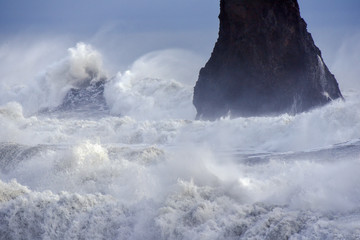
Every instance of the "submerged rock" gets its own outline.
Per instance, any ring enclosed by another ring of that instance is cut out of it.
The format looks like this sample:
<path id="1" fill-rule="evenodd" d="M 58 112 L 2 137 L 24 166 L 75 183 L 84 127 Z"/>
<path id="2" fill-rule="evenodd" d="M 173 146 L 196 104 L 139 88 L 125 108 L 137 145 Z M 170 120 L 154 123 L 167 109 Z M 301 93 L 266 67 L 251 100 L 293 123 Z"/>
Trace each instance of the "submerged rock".
<path id="1" fill-rule="evenodd" d="M 220 25 L 219 36 L 210 59 L 200 71 L 199 78 L 195 86 L 193 102 L 197 110 L 197 118 L 214 119 L 231 113 L 231 116 L 252 116 L 271 115 L 285 113 L 299 113 L 327 103 L 334 99 L 342 98 L 336 79 L 330 72 L 323 60 L 320 51 L 315 45 L 311 35 L 307 30 L 307 25 L 301 17 L 297 0 L 220 0 Z"/>

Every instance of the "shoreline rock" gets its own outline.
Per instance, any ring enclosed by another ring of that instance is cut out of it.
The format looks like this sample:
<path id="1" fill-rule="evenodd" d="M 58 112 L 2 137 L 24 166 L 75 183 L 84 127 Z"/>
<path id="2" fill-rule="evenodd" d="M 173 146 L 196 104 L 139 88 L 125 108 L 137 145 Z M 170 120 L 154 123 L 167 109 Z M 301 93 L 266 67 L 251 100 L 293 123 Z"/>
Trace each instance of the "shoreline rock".
<path id="1" fill-rule="evenodd" d="M 200 70 L 199 78 L 194 89 L 194 95 L 193 102 L 197 110 L 197 118 L 208 119 L 212 120 L 229 114 L 233 117 L 242 116 L 252 116 L 275 115 L 285 113 L 294 114 L 310 110 L 315 107 L 321 106 L 335 99 L 342 97 L 337 81 L 324 62 L 319 49 L 315 46 L 312 36 L 307 30 L 307 25 L 301 17 L 297 0 L 220 0 L 220 25 L 219 36 L 211 56 L 205 67 Z"/>

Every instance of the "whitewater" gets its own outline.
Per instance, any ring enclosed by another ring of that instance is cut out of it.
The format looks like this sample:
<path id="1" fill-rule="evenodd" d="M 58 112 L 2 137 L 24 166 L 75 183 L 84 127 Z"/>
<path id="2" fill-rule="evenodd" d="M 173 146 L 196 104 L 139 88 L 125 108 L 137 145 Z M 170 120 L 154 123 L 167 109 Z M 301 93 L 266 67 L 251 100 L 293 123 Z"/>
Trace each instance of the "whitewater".
<path id="1" fill-rule="evenodd" d="M 79 43 L 67 50 L 62 48 L 63 56 L 29 78 L 31 69 L 24 69 L 23 78 L 19 80 L 19 72 L 6 69 L 12 62 L 4 46 L 0 49 L 0 58 L 4 63 L 1 69 L 0 94 L 0 239 L 196 239 L 360 239 L 360 93 L 356 90 L 342 91 L 346 101 L 338 100 L 327 105 L 302 114 L 265 117 L 233 118 L 229 116 L 213 121 L 195 120 L 196 112 L 192 102 L 193 90 L 201 62 L 193 52 L 177 49 L 150 52 L 137 60 L 126 70 L 110 73 L 101 53 L 89 44 Z"/>

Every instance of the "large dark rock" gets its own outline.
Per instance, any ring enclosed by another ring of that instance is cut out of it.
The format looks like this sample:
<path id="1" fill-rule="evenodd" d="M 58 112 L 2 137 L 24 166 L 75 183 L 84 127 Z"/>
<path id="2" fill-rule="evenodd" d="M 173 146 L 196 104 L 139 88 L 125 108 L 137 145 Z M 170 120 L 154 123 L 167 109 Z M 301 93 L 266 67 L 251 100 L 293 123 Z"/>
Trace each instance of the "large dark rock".
<path id="1" fill-rule="evenodd" d="M 285 113 L 299 113 L 325 104 L 334 99 L 342 98 L 336 79 L 329 71 L 322 58 L 320 50 L 315 46 L 311 34 L 307 32 L 307 25 L 301 17 L 297 0 L 220 0 L 220 25 L 219 36 L 210 59 L 200 71 L 199 78 L 195 86 L 193 102 L 197 110 L 198 118 L 213 119 L 229 114 L 233 116 L 248 116 L 271 115 Z"/>

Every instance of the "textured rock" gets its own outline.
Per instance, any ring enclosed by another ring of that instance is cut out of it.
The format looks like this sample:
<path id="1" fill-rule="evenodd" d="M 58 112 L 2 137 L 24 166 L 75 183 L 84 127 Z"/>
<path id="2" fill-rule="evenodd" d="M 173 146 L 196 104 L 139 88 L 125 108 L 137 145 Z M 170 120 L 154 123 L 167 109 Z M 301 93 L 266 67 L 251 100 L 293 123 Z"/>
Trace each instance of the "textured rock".
<path id="1" fill-rule="evenodd" d="M 325 104 L 334 99 L 342 98 L 336 79 L 329 71 L 322 58 L 320 50 L 315 46 L 311 34 L 307 32 L 307 25 L 301 17 L 297 0 L 220 0 L 220 24 L 219 37 L 210 58 L 205 67 L 200 70 L 199 78 L 195 86 L 193 102 L 197 110 L 198 118 L 214 119 L 231 113 L 231 116 L 248 116 L 271 115 L 285 113 L 299 113 Z"/>
<path id="2" fill-rule="evenodd" d="M 63 103 L 58 107 L 54 110 L 68 111 L 70 110 L 83 111 L 87 111 L 91 110 L 95 111 L 98 110 L 103 111 L 108 109 L 104 95 L 104 87 L 106 83 L 106 80 L 101 80 L 88 85 L 81 88 L 74 88 L 70 89 L 63 100 Z"/>

